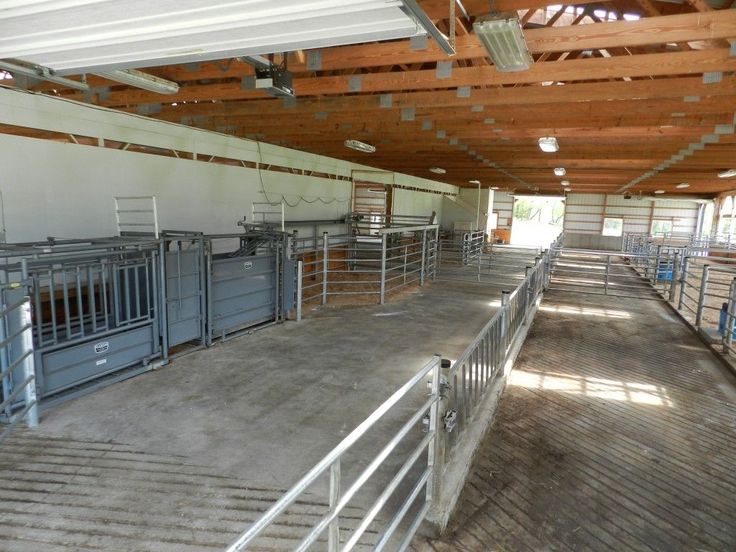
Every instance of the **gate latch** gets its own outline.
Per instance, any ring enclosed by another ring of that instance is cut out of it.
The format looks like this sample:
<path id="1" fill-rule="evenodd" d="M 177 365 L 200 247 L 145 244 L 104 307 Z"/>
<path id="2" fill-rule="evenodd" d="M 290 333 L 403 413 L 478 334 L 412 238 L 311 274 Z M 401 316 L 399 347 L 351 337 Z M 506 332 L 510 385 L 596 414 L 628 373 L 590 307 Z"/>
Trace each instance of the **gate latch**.
<path id="1" fill-rule="evenodd" d="M 443 418 L 444 428 L 447 433 L 451 433 L 456 426 L 457 422 L 457 410 L 453 409 L 448 410 Z"/>

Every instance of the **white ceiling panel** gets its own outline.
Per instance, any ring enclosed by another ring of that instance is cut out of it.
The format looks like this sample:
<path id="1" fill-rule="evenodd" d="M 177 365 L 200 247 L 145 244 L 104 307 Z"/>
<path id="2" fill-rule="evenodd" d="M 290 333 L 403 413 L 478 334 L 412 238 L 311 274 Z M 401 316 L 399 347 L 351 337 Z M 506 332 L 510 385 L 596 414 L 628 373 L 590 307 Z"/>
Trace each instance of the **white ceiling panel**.
<path id="1" fill-rule="evenodd" d="M 0 58 L 16 58 L 54 69 L 61 75 L 115 69 L 201 61 L 248 55 L 264 54 L 408 37 L 427 33 L 405 10 L 402 0 L 252 0 L 209 2 L 188 0 L 0 0 Z"/>

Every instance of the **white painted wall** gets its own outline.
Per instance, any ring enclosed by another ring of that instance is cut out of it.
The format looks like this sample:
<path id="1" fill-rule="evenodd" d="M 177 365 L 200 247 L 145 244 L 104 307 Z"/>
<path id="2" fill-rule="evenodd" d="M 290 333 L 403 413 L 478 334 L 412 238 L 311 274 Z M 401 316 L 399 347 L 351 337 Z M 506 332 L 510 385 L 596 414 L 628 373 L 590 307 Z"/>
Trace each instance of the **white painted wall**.
<path id="1" fill-rule="evenodd" d="M 352 185 L 350 181 L 217 164 L 113 149 L 0 134 L 0 190 L 3 195 L 7 241 L 35 241 L 51 235 L 58 237 L 95 237 L 113 235 L 116 230 L 113 202 L 114 195 L 157 195 L 161 228 L 217 233 L 238 231 L 235 223 L 245 215 L 250 221 L 253 203 L 266 201 L 263 186 L 270 201 L 280 201 L 282 194 L 291 206 L 286 208 L 286 219 L 332 219 L 344 216 L 351 208 Z M 442 196 L 428 191 L 457 194 L 457 187 L 443 183 L 384 171 L 335 159 L 205 131 L 52 97 L 0 88 L 0 110 L 2 122 L 17 126 L 96 138 L 101 143 L 107 140 L 212 156 L 337 175 L 348 178 L 367 172 L 378 182 L 421 189 L 427 192 L 396 189 L 395 212 L 402 214 L 442 214 Z"/>
<path id="2" fill-rule="evenodd" d="M 429 216 L 434 211 L 437 216 L 437 220 L 441 220 L 444 208 L 443 195 L 432 193 L 427 193 L 395 188 L 393 195 L 393 213 L 401 215 L 410 215 Z"/>
<path id="3" fill-rule="evenodd" d="M 116 231 L 113 195 L 157 195 L 160 226 L 164 228 L 215 233 L 238 232 L 236 222 L 245 216 L 251 221 L 252 203 L 265 201 L 257 170 L 173 158 L 4 135 L 0 135 L 0 148 L 3 170 L 0 179 L 8 241 L 34 241 L 50 236 L 71 238 L 114 235 Z M 269 200 L 279 201 L 282 193 L 293 208 L 286 206 L 286 218 L 295 219 L 339 218 L 350 210 L 351 182 L 265 171 L 260 171 Z"/>
<path id="4" fill-rule="evenodd" d="M 471 224 L 472 229 L 476 227 L 478 210 L 479 192 L 477 188 L 461 188 L 458 197 L 459 203 L 446 197 L 443 203 L 441 223 L 443 229 L 452 231 L 457 223 Z M 489 206 L 493 201 L 493 191 L 486 189 L 480 189 L 480 225 L 485 231 L 487 224 L 487 217 L 490 211 Z"/>

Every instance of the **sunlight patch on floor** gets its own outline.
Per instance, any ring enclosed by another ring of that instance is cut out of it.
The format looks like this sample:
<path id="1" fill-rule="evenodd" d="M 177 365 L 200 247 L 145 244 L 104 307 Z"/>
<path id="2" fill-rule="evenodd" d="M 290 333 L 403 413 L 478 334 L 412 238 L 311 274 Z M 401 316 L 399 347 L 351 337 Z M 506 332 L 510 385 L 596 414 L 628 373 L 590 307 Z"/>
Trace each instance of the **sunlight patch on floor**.
<path id="1" fill-rule="evenodd" d="M 628 382 L 592 377 L 583 377 L 551 372 L 546 373 L 515 370 L 510 374 L 509 385 L 532 389 L 582 395 L 594 398 L 657 406 L 675 407 L 665 388 L 656 385 L 633 382 Z"/>

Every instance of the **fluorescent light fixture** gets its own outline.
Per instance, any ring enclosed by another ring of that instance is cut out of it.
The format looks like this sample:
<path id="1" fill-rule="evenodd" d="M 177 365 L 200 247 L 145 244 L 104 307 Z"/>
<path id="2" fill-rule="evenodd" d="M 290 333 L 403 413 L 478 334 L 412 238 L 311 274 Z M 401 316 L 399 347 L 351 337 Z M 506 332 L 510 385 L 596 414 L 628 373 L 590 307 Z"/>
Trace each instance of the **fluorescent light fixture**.
<path id="1" fill-rule="evenodd" d="M 4 60 L 0 60 L 0 70 L 6 71 L 14 75 L 20 75 L 53 83 L 85 92 L 91 90 L 86 83 L 62 77 L 56 76 L 52 70 L 46 67 L 36 65 L 28 66 Z"/>
<path id="2" fill-rule="evenodd" d="M 691 186 L 687 183 L 681 183 L 674 186 L 678 189 L 684 189 L 689 187 Z"/>
<path id="3" fill-rule="evenodd" d="M 546 153 L 555 153 L 559 151 L 559 145 L 557 139 L 554 137 L 541 137 L 538 141 L 539 146 L 542 151 Z"/>
<path id="4" fill-rule="evenodd" d="M 471 184 L 479 185 L 482 183 L 479 180 L 475 179 L 467 181 Z"/>
<path id="5" fill-rule="evenodd" d="M 557 167 L 559 168 L 554 168 L 554 174 L 559 177 L 565 176 L 566 174 L 566 169 L 563 167 Z"/>
<path id="6" fill-rule="evenodd" d="M 529 51 L 523 35 L 522 27 L 517 14 L 510 12 L 499 14 L 494 14 L 478 19 L 473 26 L 476 35 L 488 52 L 497 70 L 503 72 L 514 72 L 527 70 L 533 65 L 533 59 Z"/>
<path id="7" fill-rule="evenodd" d="M 665 190 L 658 190 L 654 191 L 654 194 L 660 195 L 665 193 Z"/>
<path id="8" fill-rule="evenodd" d="M 728 169 L 730 170 L 725 170 L 718 173 L 718 177 L 721 178 L 729 178 L 736 177 L 736 169 Z"/>
<path id="9" fill-rule="evenodd" d="M 429 169 L 430 171 L 431 172 L 435 174 L 446 174 L 447 171 L 445 169 L 438 167 L 433 167 Z"/>
<path id="10" fill-rule="evenodd" d="M 179 92 L 179 85 L 175 82 L 164 79 L 133 69 L 116 70 L 105 72 L 95 73 L 97 76 L 138 88 L 161 94 L 175 94 Z"/>
<path id="11" fill-rule="evenodd" d="M 496 191 L 494 190 L 499 190 L 499 187 L 497 186 L 493 186 L 489 189 Z"/>
<path id="12" fill-rule="evenodd" d="M 375 153 L 376 147 L 372 145 L 356 140 L 348 139 L 350 140 L 345 140 L 344 145 L 348 148 L 358 151 L 366 153 Z"/>
<path id="13" fill-rule="evenodd" d="M 561 184 L 563 187 L 567 187 L 570 186 L 570 181 L 565 180 L 561 182 Z"/>
<path id="14" fill-rule="evenodd" d="M 213 0 L 209 2 L 191 0 L 135 2 L 128 0 L 111 1 L 107 0 L 22 1 L 2 2 L 2 32 L 0 36 L 0 59 L 19 58 L 56 70 L 58 75 L 65 75 L 225 59 L 244 56 L 327 48 L 335 46 L 408 38 L 429 33 L 441 41 L 441 33 L 427 24 L 428 19 L 410 5 L 416 3 L 399 0 L 246 0 Z"/>

